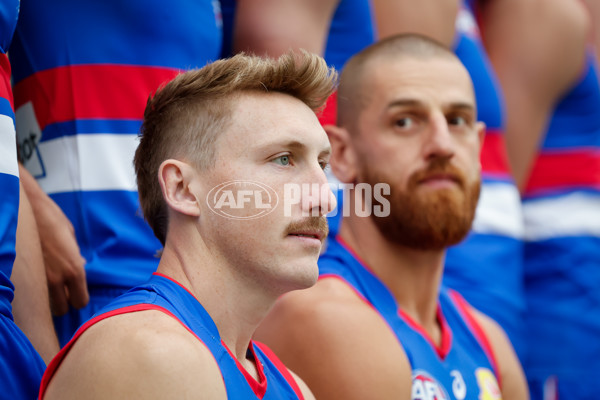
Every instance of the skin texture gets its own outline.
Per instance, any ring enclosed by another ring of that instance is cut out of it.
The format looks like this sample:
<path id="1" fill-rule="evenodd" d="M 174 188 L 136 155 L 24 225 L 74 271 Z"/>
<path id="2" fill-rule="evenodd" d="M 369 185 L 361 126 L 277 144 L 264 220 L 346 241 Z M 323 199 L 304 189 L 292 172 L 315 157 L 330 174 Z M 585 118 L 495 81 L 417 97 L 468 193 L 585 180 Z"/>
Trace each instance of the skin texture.
<path id="1" fill-rule="evenodd" d="M 456 168 L 468 183 L 475 183 L 479 178 L 479 154 L 485 126 L 477 122 L 472 85 L 468 73 L 457 59 L 430 57 L 423 58 L 382 56 L 368 60 L 355 96 L 361 98 L 363 106 L 354 124 L 326 127 L 332 146 L 331 166 L 337 178 L 346 183 L 362 182 L 367 164 L 392 186 L 392 190 L 405 190 L 411 175 L 425 169 L 433 160 L 443 158 Z M 411 368 L 401 345 L 381 316 L 340 280 L 326 277 L 309 289 L 287 294 L 281 298 L 257 331 L 257 339 L 265 342 L 279 355 L 283 362 L 300 375 L 319 399 L 409 399 L 411 395 Z M 423 327 L 436 344 L 441 342 L 441 331 L 436 315 L 438 293 L 442 274 L 445 249 L 422 250 L 408 247 L 383 235 L 371 218 L 362 218 L 352 214 L 342 220 L 339 234 L 390 290 L 402 310 Z M 499 328 L 478 315 L 497 355 L 503 381 L 502 390 L 504 398 L 528 399 L 525 380 L 510 344 Z M 442 193 L 464 200 L 466 194 L 450 176 L 434 175 L 420 182 L 413 193 L 416 198 L 434 200 Z M 354 196 L 350 196 L 350 211 L 356 206 Z M 361 88 L 370 88 L 364 93 Z"/>
<path id="2" fill-rule="evenodd" d="M 237 5 L 234 32 L 234 50 L 276 57 L 291 49 L 304 49 L 315 54 L 323 54 L 325 47 L 330 21 L 340 0 L 238 0 Z"/>
<path id="3" fill-rule="evenodd" d="M 379 38 L 383 39 L 401 33 L 418 33 L 429 37 L 450 47 L 454 39 L 455 27 L 455 19 L 461 4 L 460 0 L 427 0 L 416 2 L 408 0 L 373 0 Z"/>
<path id="4" fill-rule="evenodd" d="M 77 308 L 81 308 L 88 304 L 89 298 L 85 274 L 85 259 L 81 256 L 72 224 L 64 214 L 60 208 L 39 186 L 35 179 L 21 164 L 19 170 L 21 181 L 30 201 L 36 221 L 44 260 L 52 313 L 58 316 L 63 315 L 68 312 L 69 305 Z"/>
<path id="5" fill-rule="evenodd" d="M 164 160 L 158 172 L 164 198 L 169 208 L 169 229 L 158 272 L 173 278 L 193 293 L 213 319 L 223 340 L 245 369 L 258 380 L 255 362 L 246 358 L 246 352 L 255 329 L 277 298 L 287 291 L 312 286 L 317 278 L 317 260 L 321 247 L 320 240 L 289 235 L 288 227 L 291 222 L 305 219 L 303 215 L 314 210 L 320 217 L 335 207 L 332 192 L 321 198 L 309 192 L 290 208 L 290 215 L 285 215 L 281 202 L 268 216 L 252 220 L 227 219 L 213 212 L 207 204 L 207 195 L 215 185 L 232 180 L 253 180 L 269 185 L 283 198 L 283 183 L 327 183 L 322 167 L 328 162 L 330 148 L 326 135 L 313 112 L 299 100 L 285 94 L 248 92 L 233 99 L 235 120 L 220 137 L 217 144 L 216 165 L 202 172 L 188 161 L 176 159 Z M 56 373 L 44 399 L 151 398 L 197 398 L 197 393 L 203 393 L 202 399 L 226 399 L 225 388 L 216 363 L 209 351 L 177 321 L 157 311 L 143 311 L 109 318 L 93 326 L 81 336 Z M 306 385 L 299 382 L 306 399 L 314 399 Z"/>
<path id="6" fill-rule="evenodd" d="M 11 280 L 15 286 L 15 296 L 12 303 L 15 322 L 27 336 L 47 364 L 59 350 L 59 345 L 51 316 L 46 278 L 41 248 L 36 224 L 30 204 L 21 185 L 16 247 L 16 258 L 12 270 Z"/>

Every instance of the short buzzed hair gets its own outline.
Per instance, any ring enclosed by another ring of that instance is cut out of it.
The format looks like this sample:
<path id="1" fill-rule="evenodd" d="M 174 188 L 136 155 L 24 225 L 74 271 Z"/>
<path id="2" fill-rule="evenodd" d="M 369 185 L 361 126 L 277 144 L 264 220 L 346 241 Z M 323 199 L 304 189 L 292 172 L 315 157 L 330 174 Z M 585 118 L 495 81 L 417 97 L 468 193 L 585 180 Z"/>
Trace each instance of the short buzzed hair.
<path id="1" fill-rule="evenodd" d="M 356 122 L 361 109 L 366 105 L 366 94 L 370 89 L 363 86 L 371 64 L 376 67 L 377 63 L 390 58 L 397 59 L 410 58 L 417 59 L 444 58 L 462 63 L 458 58 L 447 46 L 420 34 L 405 33 L 389 37 L 373 44 L 353 56 L 345 65 L 342 71 L 337 96 L 338 100 L 337 115 L 337 125 L 342 126 L 353 126 Z"/>
<path id="2" fill-rule="evenodd" d="M 167 206 L 163 198 L 158 178 L 158 170 L 163 161 L 172 158 L 185 160 L 202 169 L 214 165 L 217 137 L 226 130 L 234 117 L 232 99 L 244 92 L 277 92 L 287 94 L 300 100 L 315 112 L 322 107 L 330 94 L 334 91 L 338 74 L 319 56 L 303 51 L 299 53 L 288 52 L 277 60 L 241 54 L 228 59 L 219 60 L 200 69 L 192 70 L 181 74 L 159 89 L 148 100 L 140 133 L 140 143 L 135 154 L 134 161 L 140 204 L 145 218 L 162 244 L 165 245 L 168 222 Z"/>

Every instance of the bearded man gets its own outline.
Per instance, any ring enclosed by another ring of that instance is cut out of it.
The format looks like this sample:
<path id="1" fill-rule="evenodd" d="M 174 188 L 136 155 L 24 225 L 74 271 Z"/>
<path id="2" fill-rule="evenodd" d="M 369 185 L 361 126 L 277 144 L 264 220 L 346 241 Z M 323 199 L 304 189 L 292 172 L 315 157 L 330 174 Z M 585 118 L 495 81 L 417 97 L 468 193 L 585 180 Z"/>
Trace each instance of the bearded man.
<path id="1" fill-rule="evenodd" d="M 385 207 L 387 203 L 375 204 L 365 190 L 349 192 L 349 215 L 343 215 L 337 235 L 328 238 L 327 248 L 319 261 L 320 280 L 313 288 L 284 295 L 258 330 L 257 337 L 268 344 L 309 386 L 318 399 L 458 399 L 528 399 L 527 389 L 522 370 L 512 347 L 501 328 L 489 318 L 475 310 L 457 293 L 441 286 L 446 248 L 459 242 L 467 235 L 474 217 L 480 188 L 480 153 L 485 127 L 477 118 L 473 87 L 469 74 L 454 54 L 441 44 L 417 35 L 400 35 L 383 40 L 354 56 L 343 69 L 338 94 L 338 126 L 326 127 L 332 147 L 331 166 L 339 181 L 350 184 L 389 184 L 388 210 L 364 216 L 369 207 Z"/>

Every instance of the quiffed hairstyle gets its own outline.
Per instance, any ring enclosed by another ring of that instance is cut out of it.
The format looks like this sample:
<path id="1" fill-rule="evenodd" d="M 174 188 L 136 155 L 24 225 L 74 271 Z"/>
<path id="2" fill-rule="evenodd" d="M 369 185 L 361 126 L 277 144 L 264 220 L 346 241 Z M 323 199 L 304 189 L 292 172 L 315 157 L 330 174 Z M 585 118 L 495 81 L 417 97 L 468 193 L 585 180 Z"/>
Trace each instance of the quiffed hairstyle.
<path id="1" fill-rule="evenodd" d="M 300 100 L 316 112 L 324 105 L 327 98 L 335 89 L 337 74 L 321 57 L 303 51 L 299 53 L 288 52 L 277 60 L 241 54 L 209 64 L 202 68 L 182 73 L 161 88 L 148 99 L 140 134 L 140 142 L 134 158 L 140 204 L 145 218 L 162 244 L 165 245 L 168 222 L 167 206 L 163 198 L 158 178 L 158 170 L 163 161 L 169 159 L 180 159 L 188 161 L 201 169 L 213 166 L 215 159 L 215 143 L 218 136 L 226 130 L 233 117 L 232 98 L 242 92 L 277 92 L 290 95 Z"/>

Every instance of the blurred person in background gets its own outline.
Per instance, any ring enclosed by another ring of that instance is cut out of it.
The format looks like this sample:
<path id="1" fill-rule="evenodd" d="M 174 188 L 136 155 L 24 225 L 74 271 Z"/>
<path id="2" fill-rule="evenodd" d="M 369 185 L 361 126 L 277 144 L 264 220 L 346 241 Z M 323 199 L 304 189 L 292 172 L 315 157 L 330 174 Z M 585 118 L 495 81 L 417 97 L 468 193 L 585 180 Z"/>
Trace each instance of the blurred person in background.
<path id="1" fill-rule="evenodd" d="M 600 334 L 600 93 L 596 52 L 598 41 L 597 22 L 600 15 L 597 1 L 488 0 L 482 3 L 481 13 L 486 46 L 505 92 L 507 103 L 507 143 L 515 176 L 522 192 L 525 227 L 525 290 L 528 308 L 526 321 L 528 353 L 524 365 L 533 399 L 541 400 L 594 398 L 600 389 L 600 345 L 597 339 Z"/>

